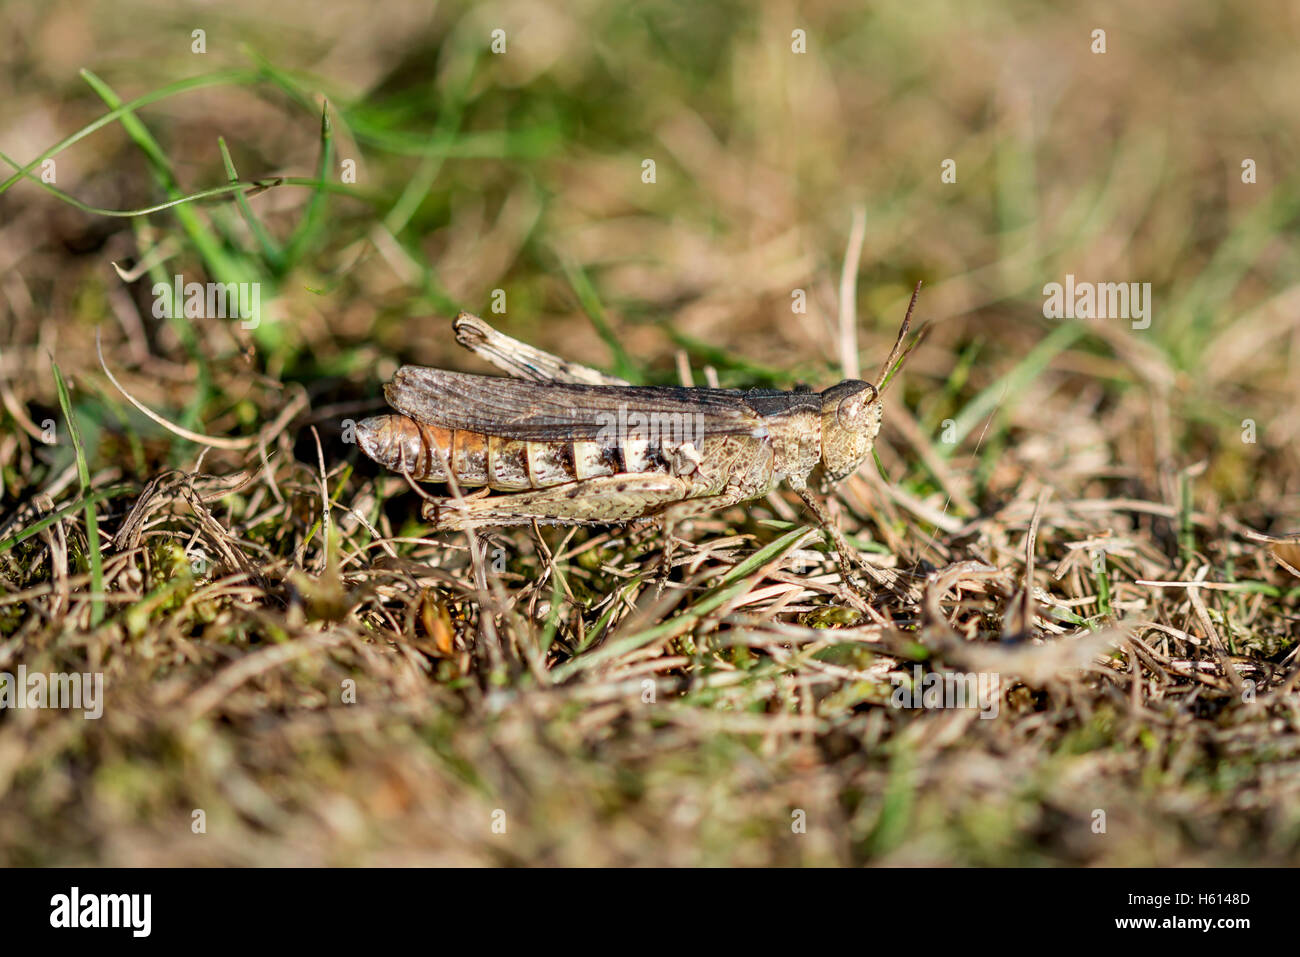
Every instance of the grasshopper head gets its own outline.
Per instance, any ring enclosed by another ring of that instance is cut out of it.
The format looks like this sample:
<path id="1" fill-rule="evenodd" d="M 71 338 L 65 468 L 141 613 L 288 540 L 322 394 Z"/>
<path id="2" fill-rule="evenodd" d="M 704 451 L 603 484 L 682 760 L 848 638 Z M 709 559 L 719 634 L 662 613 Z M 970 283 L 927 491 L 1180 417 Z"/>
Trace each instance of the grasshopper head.
<path id="1" fill-rule="evenodd" d="M 893 348 L 882 367 L 876 384 L 858 380 L 847 380 L 821 393 L 821 468 L 830 482 L 838 482 L 854 472 L 870 453 L 881 426 L 883 407 L 882 396 L 910 352 L 924 337 L 924 328 L 908 343 L 910 322 L 917 300 L 921 284 L 917 282 Z"/>
<path id="2" fill-rule="evenodd" d="M 855 471 L 870 453 L 881 426 L 883 406 L 878 388 L 870 382 L 858 380 L 847 380 L 821 393 L 821 464 L 826 476 L 832 481 L 839 481 Z"/>

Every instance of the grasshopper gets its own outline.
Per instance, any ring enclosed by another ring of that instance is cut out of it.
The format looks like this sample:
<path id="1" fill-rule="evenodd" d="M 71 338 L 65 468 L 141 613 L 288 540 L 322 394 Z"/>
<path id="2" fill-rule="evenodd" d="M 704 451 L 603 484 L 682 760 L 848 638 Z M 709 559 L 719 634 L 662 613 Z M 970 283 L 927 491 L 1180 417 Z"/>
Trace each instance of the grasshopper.
<path id="1" fill-rule="evenodd" d="M 417 481 L 447 483 L 453 495 L 427 499 L 421 515 L 436 531 L 522 524 L 620 524 L 645 517 L 661 517 L 665 533 L 663 574 L 671 567 L 672 528 L 682 520 L 766 495 L 784 482 L 801 498 L 834 544 L 845 584 L 853 584 L 850 558 L 858 558 L 809 484 L 824 492 L 854 472 L 869 456 L 882 423 L 884 385 L 920 337 L 903 349 L 919 289 L 917 284 L 896 342 L 875 383 L 848 379 L 817 394 L 806 387 L 791 391 L 639 386 L 551 355 L 505 336 L 474 315 L 462 311 L 452 323 L 458 342 L 506 372 L 509 377 L 475 375 L 403 365 L 383 390 L 396 413 L 367 418 L 356 425 L 359 448 L 378 463 Z"/>

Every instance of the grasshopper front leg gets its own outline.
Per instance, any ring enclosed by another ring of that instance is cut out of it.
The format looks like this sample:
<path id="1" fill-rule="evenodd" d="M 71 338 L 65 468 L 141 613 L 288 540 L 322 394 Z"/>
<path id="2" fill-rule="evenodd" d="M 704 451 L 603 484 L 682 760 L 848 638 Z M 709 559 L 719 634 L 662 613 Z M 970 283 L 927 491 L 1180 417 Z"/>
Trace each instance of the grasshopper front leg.
<path id="1" fill-rule="evenodd" d="M 720 493 L 686 500 L 668 507 L 661 512 L 662 528 L 664 543 L 657 592 L 662 592 L 671 573 L 673 553 L 675 544 L 674 529 L 676 524 L 697 516 L 712 513 L 750 499 L 754 497 L 752 490 L 734 486 Z"/>
<path id="2" fill-rule="evenodd" d="M 855 563 L 879 586 L 884 587 L 903 597 L 907 597 L 900 589 L 892 576 L 864 561 L 851 546 L 823 504 L 804 481 L 790 477 L 788 481 L 791 487 L 814 515 L 823 531 L 829 538 L 837 553 L 837 561 L 843 581 L 847 586 L 862 591 L 852 570 Z"/>

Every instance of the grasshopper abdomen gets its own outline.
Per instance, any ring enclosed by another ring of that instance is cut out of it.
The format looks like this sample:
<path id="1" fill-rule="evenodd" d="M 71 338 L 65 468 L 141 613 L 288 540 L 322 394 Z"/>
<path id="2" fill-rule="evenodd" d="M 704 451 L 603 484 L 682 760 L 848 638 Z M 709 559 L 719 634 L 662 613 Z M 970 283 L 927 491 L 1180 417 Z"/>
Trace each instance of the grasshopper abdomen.
<path id="1" fill-rule="evenodd" d="M 415 481 L 442 482 L 453 480 L 458 486 L 491 488 L 502 492 L 547 488 L 623 472 L 650 472 L 663 470 L 662 460 L 641 442 L 608 443 L 586 440 L 519 440 L 463 429 L 451 429 L 417 421 L 408 415 L 392 414 L 368 418 L 357 424 L 357 440 L 363 451 L 384 467 L 409 474 Z"/>

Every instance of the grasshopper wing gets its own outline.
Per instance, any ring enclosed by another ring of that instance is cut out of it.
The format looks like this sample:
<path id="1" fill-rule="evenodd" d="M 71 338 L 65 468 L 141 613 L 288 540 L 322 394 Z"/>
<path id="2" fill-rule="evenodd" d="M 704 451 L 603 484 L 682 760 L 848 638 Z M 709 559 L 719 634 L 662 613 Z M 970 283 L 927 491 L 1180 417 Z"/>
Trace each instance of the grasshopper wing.
<path id="1" fill-rule="evenodd" d="M 706 434 L 766 437 L 770 434 L 763 417 L 745 402 L 745 391 L 676 387 L 601 386 L 570 383 L 535 383 L 518 379 L 458 373 L 423 367 L 403 366 L 384 388 L 389 405 L 418 421 L 442 427 L 529 441 L 602 440 L 616 434 L 634 438 L 663 431 L 663 424 L 685 422 Z"/>

